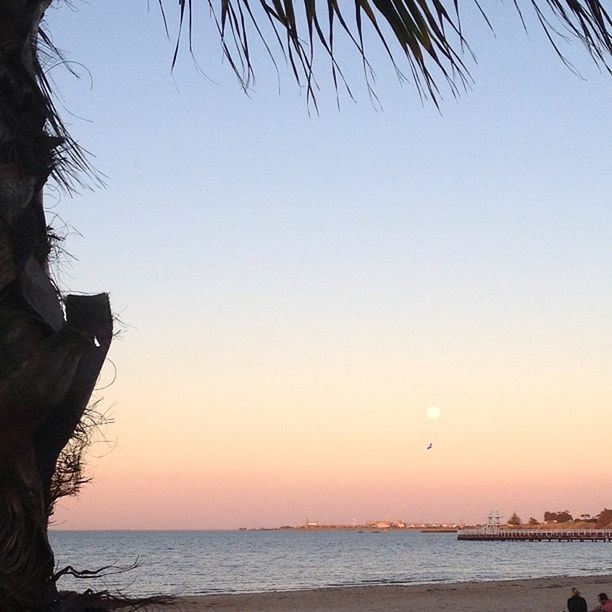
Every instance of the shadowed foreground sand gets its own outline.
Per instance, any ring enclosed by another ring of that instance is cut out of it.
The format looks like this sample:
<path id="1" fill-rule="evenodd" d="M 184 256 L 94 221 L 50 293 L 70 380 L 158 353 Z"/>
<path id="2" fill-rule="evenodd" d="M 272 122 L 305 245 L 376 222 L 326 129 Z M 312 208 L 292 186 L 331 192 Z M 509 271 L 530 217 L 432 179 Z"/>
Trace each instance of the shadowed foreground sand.
<path id="1" fill-rule="evenodd" d="M 310 612 L 433 612 L 440 610 L 459 612 L 558 612 L 565 610 L 570 587 L 577 586 L 587 601 L 589 610 L 597 604 L 597 593 L 605 591 L 612 595 L 612 576 L 573 577 L 555 577 L 535 579 L 473 583 L 415 585 L 411 586 L 378 586 L 339 588 L 252 594 L 199 596 L 184 598 L 173 610 L 184 612 L 194 612 L 217 610 L 232 612 L 243 611 L 274 612 L 287 611 Z M 147 608 L 152 611 L 160 608 Z"/>

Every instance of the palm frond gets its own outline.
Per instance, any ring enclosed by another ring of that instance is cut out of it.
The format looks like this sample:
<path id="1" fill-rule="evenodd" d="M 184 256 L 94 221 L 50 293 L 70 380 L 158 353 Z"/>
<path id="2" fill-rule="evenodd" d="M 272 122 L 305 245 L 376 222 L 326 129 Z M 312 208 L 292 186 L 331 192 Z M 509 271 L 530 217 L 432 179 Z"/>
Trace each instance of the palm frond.
<path id="1" fill-rule="evenodd" d="M 363 65 L 367 84 L 370 89 L 371 72 L 364 44 L 364 28 L 369 27 L 376 33 L 400 79 L 405 79 L 399 57 L 405 61 L 420 94 L 437 101 L 440 82 L 446 82 L 454 94 L 470 83 L 470 76 L 463 59 L 465 50 L 469 48 L 463 33 L 460 16 L 460 0 L 356 0 L 352 2 L 336 0 L 206 0 L 217 26 L 224 54 L 245 90 L 251 85 L 254 74 L 249 40 L 253 34 L 261 40 L 272 56 L 271 46 L 275 40 L 278 50 L 287 61 L 297 81 L 306 88 L 308 99 L 313 100 L 316 87 L 313 67 L 316 48 L 324 53 L 330 63 L 334 85 L 346 84 L 334 50 L 335 32 L 340 31 L 347 35 Z M 546 35 L 564 61 L 569 64 L 557 44 L 557 40 L 570 36 L 581 41 L 595 62 L 609 71 L 609 61 L 612 54 L 612 23 L 603 3 L 597 0 L 512 0 L 521 15 L 526 8 L 532 8 Z M 190 41 L 194 33 L 193 14 L 195 0 L 179 0 L 179 27 L 173 61 L 176 63 L 185 30 Z M 492 27 L 487 13 L 478 0 L 463 0 L 463 6 L 473 3 L 482 15 L 486 24 Z M 165 20 L 165 0 L 158 0 L 159 5 Z M 262 31 L 266 22 L 271 28 L 269 37 Z"/>
<path id="2" fill-rule="evenodd" d="M 37 82 L 40 98 L 45 108 L 45 133 L 50 141 L 49 153 L 50 157 L 48 171 L 55 180 L 57 184 L 68 192 L 74 192 L 79 188 L 99 187 L 104 185 L 103 175 L 95 169 L 91 162 L 91 156 L 88 151 L 75 141 L 67 129 L 54 103 L 54 95 L 52 85 L 47 75 L 47 68 L 61 64 L 65 66 L 67 70 L 77 77 L 65 60 L 61 51 L 57 48 L 44 30 L 40 29 L 37 43 L 37 52 L 34 57 L 34 76 Z"/>
<path id="3" fill-rule="evenodd" d="M 594 0 L 546 0 L 546 6 L 553 18 L 559 22 L 567 34 L 580 40 L 584 45 L 595 62 L 605 68 L 610 72 L 609 59 L 612 52 L 612 22 L 610 17 L 602 3 Z M 536 0 L 530 0 L 535 12 L 549 40 L 564 63 L 570 64 L 559 50 L 555 39 L 559 37 L 564 38 L 563 32 L 559 31 L 543 9 Z"/>
<path id="4" fill-rule="evenodd" d="M 208 7 L 219 36 L 224 54 L 244 89 L 249 90 L 254 78 L 252 39 L 258 39 L 275 65 L 277 56 L 285 59 L 298 83 L 305 88 L 307 100 L 316 106 L 315 57 L 321 54 L 328 59 L 336 92 L 343 87 L 352 98 L 352 92 L 336 53 L 336 36 L 345 35 L 362 66 L 368 93 L 376 100 L 373 84 L 374 74 L 366 53 L 365 32 L 369 29 L 378 38 L 398 77 L 403 82 L 409 73 L 421 97 L 428 97 L 437 105 L 441 85 L 446 84 L 455 96 L 471 85 L 471 78 L 463 58 L 471 51 L 463 32 L 460 9 L 471 3 L 483 17 L 483 23 L 492 29 L 493 22 L 480 0 L 331 0 L 199 0 L 199 4 Z M 579 39 L 596 64 L 609 72 L 612 53 L 612 19 L 601 0 L 512 0 L 522 19 L 526 10 L 531 9 L 558 55 L 571 68 L 558 43 L 567 38 Z M 46 168 L 39 169 L 39 175 L 53 174 L 58 182 L 69 190 L 80 184 L 100 184 L 102 178 L 91 166 L 88 153 L 71 138 L 54 106 L 51 88 L 45 72 L 45 56 L 61 60 L 61 55 L 49 38 L 39 31 L 35 70 L 36 84 L 45 108 L 47 142 L 33 144 L 48 151 Z M 193 55 L 192 42 L 195 32 L 194 11 L 197 0 L 170 0 L 174 10 L 178 5 L 178 27 L 172 65 L 176 65 L 180 49 L 186 44 Z M 170 27 L 166 17 L 168 0 L 157 0 L 167 32 Z"/>

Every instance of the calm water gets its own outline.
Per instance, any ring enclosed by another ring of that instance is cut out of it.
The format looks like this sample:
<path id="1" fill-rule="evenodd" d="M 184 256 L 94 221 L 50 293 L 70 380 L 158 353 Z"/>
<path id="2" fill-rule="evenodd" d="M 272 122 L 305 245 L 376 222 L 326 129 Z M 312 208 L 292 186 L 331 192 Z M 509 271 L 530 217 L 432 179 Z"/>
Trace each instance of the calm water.
<path id="1" fill-rule="evenodd" d="M 206 531 L 132 532 L 128 531 L 74 532 L 50 533 L 58 566 L 72 565 L 80 569 L 92 569 L 111 564 L 125 566 L 137 560 L 141 565 L 136 569 L 93 581 L 79 581 L 66 577 L 60 581 L 61 588 L 113 588 L 140 595 L 158 594 L 197 594 L 288 590 L 318 587 L 378 584 L 408 584 L 432 582 L 476 581 L 560 575 L 603 574 L 612 573 L 612 543 L 458 542 L 455 534 L 427 534 L 409 531 L 390 531 L 381 533 L 344 531 Z"/>

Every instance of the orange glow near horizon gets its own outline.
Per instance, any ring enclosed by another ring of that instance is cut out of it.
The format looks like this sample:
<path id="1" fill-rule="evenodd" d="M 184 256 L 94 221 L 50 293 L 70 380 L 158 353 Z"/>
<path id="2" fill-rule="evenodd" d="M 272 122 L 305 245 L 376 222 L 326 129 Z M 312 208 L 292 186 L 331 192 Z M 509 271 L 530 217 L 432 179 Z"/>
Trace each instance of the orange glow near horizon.
<path id="1" fill-rule="evenodd" d="M 544 368 L 520 387 L 507 387 L 510 366 L 499 376 L 481 377 L 481 370 L 448 381 L 444 393 L 431 398 L 432 379 L 425 372 L 403 377 L 400 363 L 384 371 L 381 363 L 321 372 L 306 369 L 299 382 L 282 374 L 282 362 L 272 368 L 281 374 L 275 385 L 246 370 L 238 374 L 229 388 L 202 378 L 199 393 L 180 383 L 188 372 L 168 372 L 163 379 L 124 372 L 112 392 L 121 398 L 114 410 L 117 422 L 107 433 L 122 432 L 116 448 L 108 453 L 104 445 L 95 446 L 90 468 L 95 480 L 77 500 L 62 500 L 55 515 L 55 528 L 203 529 L 297 525 L 309 518 L 324 523 L 345 523 L 390 517 L 413 521 L 482 521 L 491 508 L 508 515 L 515 511 L 526 518 L 559 509 L 595 513 L 610 503 L 598 483 L 605 482 L 605 462 L 596 461 L 597 432 L 592 424 L 605 416 L 605 405 L 596 394 L 577 402 L 580 375 L 559 379 L 552 391 Z M 434 403 L 442 408 L 440 418 L 428 419 L 426 408 Z M 600 396 L 609 383 L 601 381 Z"/>

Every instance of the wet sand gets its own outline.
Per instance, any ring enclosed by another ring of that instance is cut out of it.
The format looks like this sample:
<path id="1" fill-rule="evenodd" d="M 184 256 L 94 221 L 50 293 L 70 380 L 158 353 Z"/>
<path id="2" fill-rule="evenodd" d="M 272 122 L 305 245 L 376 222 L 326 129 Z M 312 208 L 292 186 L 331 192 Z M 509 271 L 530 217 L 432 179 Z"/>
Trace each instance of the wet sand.
<path id="1" fill-rule="evenodd" d="M 216 595 L 187 597 L 179 601 L 174 609 L 183 612 L 197 612 L 215 610 L 230 612 L 246 611 L 271 612 L 289 611 L 308 612 L 432 612 L 438 610 L 451 610 L 457 612 L 558 612 L 567 610 L 566 604 L 571 586 L 576 586 L 586 599 L 589 610 L 597 605 L 597 593 L 604 591 L 612 596 L 612 576 L 555 577 L 521 580 L 401 586 L 374 586 L 321 589 L 252 594 Z M 147 608 L 152 611 L 159 608 Z"/>

